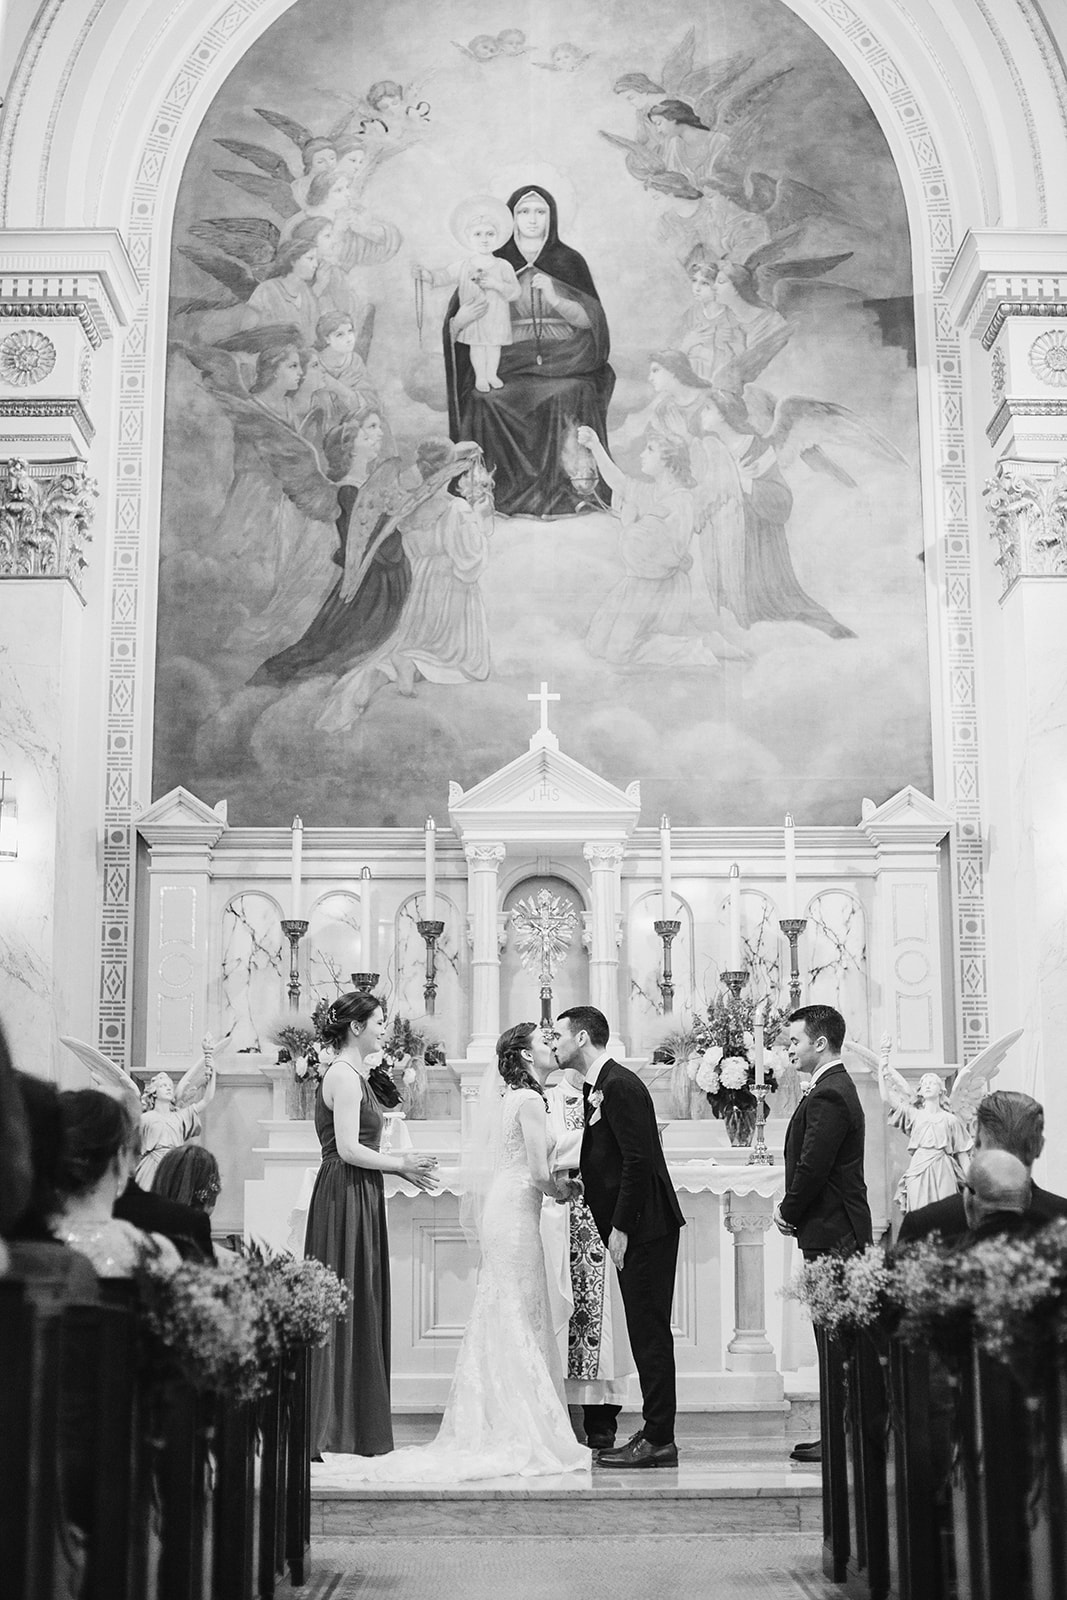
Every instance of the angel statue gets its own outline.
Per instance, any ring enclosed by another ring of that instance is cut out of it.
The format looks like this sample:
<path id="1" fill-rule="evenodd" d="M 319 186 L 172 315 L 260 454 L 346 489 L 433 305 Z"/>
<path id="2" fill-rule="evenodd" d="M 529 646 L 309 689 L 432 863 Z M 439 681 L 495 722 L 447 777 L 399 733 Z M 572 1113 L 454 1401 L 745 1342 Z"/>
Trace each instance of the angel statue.
<path id="1" fill-rule="evenodd" d="M 74 1053 L 87 1069 L 97 1088 L 124 1101 L 135 1120 L 141 1120 L 141 1158 L 134 1175 L 136 1184 L 150 1190 L 156 1170 L 166 1153 L 199 1136 L 201 1132 L 200 1114 L 215 1095 L 214 1041 L 208 1034 L 202 1041 L 203 1056 L 175 1085 L 168 1073 L 160 1071 L 150 1080 L 142 1094 L 135 1080 L 122 1068 L 91 1046 L 66 1036 L 60 1041 Z"/>
<path id="2" fill-rule="evenodd" d="M 908 1136 L 910 1161 L 898 1184 L 895 1200 L 904 1213 L 956 1194 L 964 1175 L 960 1158 L 973 1148 L 975 1113 L 1010 1046 L 1022 1035 L 1019 1029 L 988 1047 L 959 1070 L 950 1092 L 938 1072 L 923 1073 L 916 1090 L 890 1064 L 891 1039 L 885 1035 L 878 1057 L 850 1041 L 849 1048 L 877 1071 L 880 1092 L 890 1125 L 901 1128 Z"/>

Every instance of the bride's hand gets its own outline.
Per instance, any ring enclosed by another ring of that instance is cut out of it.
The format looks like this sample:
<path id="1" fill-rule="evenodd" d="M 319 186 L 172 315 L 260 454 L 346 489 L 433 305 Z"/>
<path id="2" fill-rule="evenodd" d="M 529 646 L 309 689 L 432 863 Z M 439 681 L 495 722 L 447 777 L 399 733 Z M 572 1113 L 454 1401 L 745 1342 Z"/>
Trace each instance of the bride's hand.
<path id="1" fill-rule="evenodd" d="M 437 1188 L 437 1178 L 436 1173 L 437 1161 L 436 1157 L 421 1155 L 414 1151 L 406 1151 L 401 1154 L 398 1174 L 422 1191 L 431 1192 Z"/>

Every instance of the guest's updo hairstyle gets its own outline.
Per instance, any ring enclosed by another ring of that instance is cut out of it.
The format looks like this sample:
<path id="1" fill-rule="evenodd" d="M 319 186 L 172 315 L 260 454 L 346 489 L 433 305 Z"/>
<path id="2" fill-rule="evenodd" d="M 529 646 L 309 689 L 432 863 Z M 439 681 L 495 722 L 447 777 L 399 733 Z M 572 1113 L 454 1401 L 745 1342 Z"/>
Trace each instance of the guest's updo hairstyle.
<path id="1" fill-rule="evenodd" d="M 342 1052 L 352 1023 L 362 1028 L 374 1013 L 380 1010 L 384 1018 L 386 1011 L 385 1003 L 372 993 L 363 990 L 347 992 L 330 1004 L 320 1025 L 320 1035 L 325 1045 L 338 1052 Z M 368 1082 L 377 1100 L 387 1109 L 392 1109 L 400 1103 L 402 1097 L 388 1072 L 377 1066 L 370 1070 Z"/>
<path id="2" fill-rule="evenodd" d="M 534 1031 L 540 1025 L 533 1022 L 523 1022 L 508 1029 L 499 1038 L 496 1046 L 498 1072 L 509 1089 L 529 1088 L 535 1091 L 548 1106 L 543 1088 L 532 1074 L 523 1059 L 523 1051 L 528 1050 Z"/>
<path id="3" fill-rule="evenodd" d="M 120 1153 L 131 1146 L 134 1132 L 132 1118 L 123 1102 L 98 1090 L 86 1089 L 61 1093 L 59 1101 L 67 1141 L 59 1176 L 59 1187 L 67 1195 L 77 1197 L 94 1188 Z"/>

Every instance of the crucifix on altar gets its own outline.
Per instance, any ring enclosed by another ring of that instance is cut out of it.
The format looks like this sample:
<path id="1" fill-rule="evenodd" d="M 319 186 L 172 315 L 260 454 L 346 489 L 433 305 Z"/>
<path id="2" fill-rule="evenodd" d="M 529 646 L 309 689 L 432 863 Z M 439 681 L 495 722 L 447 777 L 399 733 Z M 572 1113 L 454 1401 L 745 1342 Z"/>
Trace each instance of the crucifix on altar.
<path id="1" fill-rule="evenodd" d="M 536 970 L 539 976 L 542 1026 L 551 1024 L 553 1012 L 553 978 L 560 964 L 566 957 L 577 921 L 575 909 L 569 901 L 542 888 L 536 895 L 520 901 L 512 910 L 511 917 L 516 933 L 516 944 L 522 964 L 527 970 Z"/>

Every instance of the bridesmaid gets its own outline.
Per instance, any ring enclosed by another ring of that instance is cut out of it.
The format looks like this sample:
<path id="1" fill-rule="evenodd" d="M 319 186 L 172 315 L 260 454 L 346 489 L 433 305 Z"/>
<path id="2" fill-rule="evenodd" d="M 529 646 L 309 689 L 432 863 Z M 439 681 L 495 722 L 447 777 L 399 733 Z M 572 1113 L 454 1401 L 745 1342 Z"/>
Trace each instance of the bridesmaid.
<path id="1" fill-rule="evenodd" d="M 321 1033 L 336 1055 L 320 1082 L 315 1105 L 315 1126 L 323 1154 L 308 1212 L 305 1254 L 327 1264 L 350 1289 L 350 1301 L 345 1318 L 338 1320 L 328 1343 L 311 1354 L 311 1441 L 313 1458 L 324 1451 L 371 1456 L 393 1450 L 390 1405 L 390 1287 L 383 1173 L 399 1174 L 421 1191 L 434 1189 L 436 1159 L 410 1151 L 382 1154 L 379 1149 L 383 1124 L 382 1106 L 397 1092 L 385 1074 L 373 1073 L 368 1060 L 377 1050 L 384 1021 L 382 1002 L 372 994 L 351 991 L 331 1004 Z"/>

